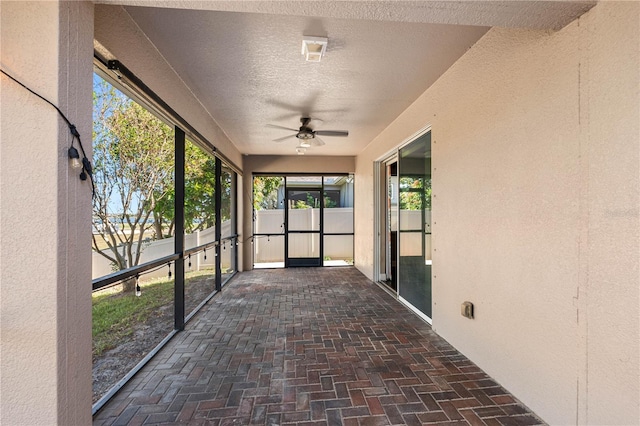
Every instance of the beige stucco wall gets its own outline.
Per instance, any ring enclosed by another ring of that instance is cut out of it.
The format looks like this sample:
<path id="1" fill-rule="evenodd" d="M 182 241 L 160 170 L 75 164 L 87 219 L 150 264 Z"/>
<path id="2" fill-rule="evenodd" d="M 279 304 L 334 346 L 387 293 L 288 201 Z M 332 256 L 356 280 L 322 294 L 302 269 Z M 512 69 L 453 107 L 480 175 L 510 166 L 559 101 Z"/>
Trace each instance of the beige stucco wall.
<path id="1" fill-rule="evenodd" d="M 317 173 L 321 174 L 334 173 L 352 173 L 355 169 L 355 157 L 348 156 L 342 157 L 310 156 L 312 155 L 297 156 L 299 155 L 288 156 L 248 155 L 244 156 L 243 169 L 250 177 L 250 173 L 281 173 L 294 174 Z"/>
<path id="2" fill-rule="evenodd" d="M 373 271 L 373 163 L 424 126 L 433 126 L 433 328 L 549 422 L 555 424 L 637 424 L 640 420 L 639 328 L 640 192 L 639 152 L 640 92 L 640 2 L 602 2 L 574 23 L 555 33 L 493 28 L 356 159 L 356 256 L 358 267 L 371 278 Z M 476 319 L 469 320 L 460 316 L 460 303 L 466 300 L 476 303 Z"/>
<path id="3" fill-rule="evenodd" d="M 252 200 L 253 188 L 252 173 L 295 174 L 316 173 L 320 174 L 337 173 L 352 173 L 355 169 L 355 158 L 351 156 L 337 157 L 315 156 L 260 156 L 251 155 L 243 157 L 243 166 L 242 208 L 243 216 L 248 219 L 253 217 L 253 204 Z M 253 266 L 253 256 L 251 244 L 244 244 L 241 249 L 243 270 L 251 270 Z M 240 241 L 247 241 L 253 233 L 253 221 L 245 220 L 241 229 L 242 235 Z M 359 183 L 356 179 L 354 187 L 358 188 Z"/>
<path id="4" fill-rule="evenodd" d="M 77 171 L 70 169 L 67 152 L 71 139 L 68 128 L 53 108 L 5 77 L 1 76 L 0 123 L 0 425 L 90 424 L 91 418 L 91 275 L 90 244 L 91 190 L 88 182 L 80 182 Z M 90 154 L 91 146 L 91 90 L 93 18 L 93 5 L 88 2 L 0 2 L 0 51 L 2 68 L 57 105 L 77 127 Z"/>
<path id="5" fill-rule="evenodd" d="M 100 46 L 100 50 L 106 49 L 113 57 L 125 65 L 175 111 L 183 117 L 221 153 L 238 168 L 242 166 L 242 158 L 240 153 L 211 116 L 193 95 L 191 91 L 121 6 L 95 5 L 95 39 Z"/>

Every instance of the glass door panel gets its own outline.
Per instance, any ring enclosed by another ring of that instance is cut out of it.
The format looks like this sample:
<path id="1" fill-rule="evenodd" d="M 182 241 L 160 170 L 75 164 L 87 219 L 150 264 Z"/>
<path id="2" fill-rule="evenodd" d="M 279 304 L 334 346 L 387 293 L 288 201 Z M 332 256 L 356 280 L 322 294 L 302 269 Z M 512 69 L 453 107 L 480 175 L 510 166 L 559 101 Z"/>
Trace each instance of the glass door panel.
<path id="1" fill-rule="evenodd" d="M 397 164 L 397 158 L 390 160 L 386 165 L 387 202 L 386 219 L 386 243 L 385 247 L 386 251 L 386 266 L 387 272 L 385 284 L 397 292 L 397 267 L 398 251 L 397 247 L 398 239 L 398 187 Z"/>
<path id="2" fill-rule="evenodd" d="M 398 217 L 399 239 L 399 295 L 415 308 L 431 319 L 432 314 L 431 281 L 431 171 L 431 135 L 429 131 L 399 151 L 398 176 L 399 213 Z"/>

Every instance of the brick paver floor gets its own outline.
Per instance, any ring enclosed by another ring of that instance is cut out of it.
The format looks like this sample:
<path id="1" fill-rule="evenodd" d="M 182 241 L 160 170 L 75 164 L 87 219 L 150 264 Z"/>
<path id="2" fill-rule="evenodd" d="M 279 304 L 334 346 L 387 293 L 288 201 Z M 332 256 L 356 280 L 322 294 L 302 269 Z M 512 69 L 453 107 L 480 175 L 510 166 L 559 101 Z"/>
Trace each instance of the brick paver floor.
<path id="1" fill-rule="evenodd" d="M 463 424 L 482 425 L 529 425 L 543 423 L 503 388 L 431 330 L 429 326 L 352 267 L 262 270 L 240 273 L 151 361 L 93 420 L 96 425 L 150 424 L 239 425 L 255 424 L 274 425 L 296 424 L 309 425 Z"/>

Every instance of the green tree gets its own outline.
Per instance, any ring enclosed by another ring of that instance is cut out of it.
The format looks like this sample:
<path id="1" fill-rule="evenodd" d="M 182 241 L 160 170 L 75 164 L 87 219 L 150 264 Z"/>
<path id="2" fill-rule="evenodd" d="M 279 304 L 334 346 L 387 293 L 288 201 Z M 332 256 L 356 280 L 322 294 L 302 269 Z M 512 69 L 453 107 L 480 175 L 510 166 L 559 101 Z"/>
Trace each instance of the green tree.
<path id="1" fill-rule="evenodd" d="M 292 208 L 295 209 L 308 209 L 312 207 L 305 201 L 303 200 L 296 200 Z"/>
<path id="2" fill-rule="evenodd" d="M 335 208 L 337 205 L 337 203 L 328 196 L 325 195 L 324 198 L 324 208 Z"/>
<path id="3" fill-rule="evenodd" d="M 175 163 L 174 130 L 141 106 L 98 77 L 94 76 L 93 120 L 93 157 L 96 192 L 93 204 L 93 249 L 111 262 L 115 269 L 122 270 L 139 264 L 144 245 L 151 240 L 169 237 L 175 235 Z M 215 226 L 215 158 L 188 140 L 185 145 L 185 231 L 189 233 Z M 229 220 L 232 191 L 230 175 L 223 168 L 221 220 Z M 125 290 L 133 289 L 132 283 L 125 283 Z"/>
<path id="4" fill-rule="evenodd" d="M 278 190 L 284 183 L 282 177 L 274 177 L 258 176 L 254 178 L 253 202 L 254 210 L 270 210 L 278 208 Z"/>
<path id="5" fill-rule="evenodd" d="M 157 203 L 166 197 L 173 184 L 174 166 L 173 129 L 162 122 L 141 106 L 129 99 L 102 80 L 95 80 L 94 85 L 94 111 L 93 156 L 96 193 L 93 202 L 93 220 L 94 224 L 93 249 L 111 262 L 117 270 L 124 269 L 139 264 L 142 248 L 152 224 L 149 219 Z"/>
<path id="6" fill-rule="evenodd" d="M 400 178 L 399 186 L 400 198 L 399 196 L 401 210 L 412 210 L 431 209 L 431 179 L 427 179 L 420 177 L 409 177 L 405 176 Z"/>
<path id="7" fill-rule="evenodd" d="M 185 148 L 185 203 L 184 207 L 185 225 L 185 232 L 190 233 L 206 229 L 215 226 L 215 158 L 207 154 L 190 141 L 186 141 Z M 175 232 L 175 210 L 174 206 L 175 198 L 175 187 L 172 187 L 167 193 L 156 205 L 153 211 L 155 235 L 159 239 L 173 236 Z M 223 180 L 223 201 L 226 193 L 230 193 L 229 183 Z M 223 221 L 225 216 L 223 211 Z"/>

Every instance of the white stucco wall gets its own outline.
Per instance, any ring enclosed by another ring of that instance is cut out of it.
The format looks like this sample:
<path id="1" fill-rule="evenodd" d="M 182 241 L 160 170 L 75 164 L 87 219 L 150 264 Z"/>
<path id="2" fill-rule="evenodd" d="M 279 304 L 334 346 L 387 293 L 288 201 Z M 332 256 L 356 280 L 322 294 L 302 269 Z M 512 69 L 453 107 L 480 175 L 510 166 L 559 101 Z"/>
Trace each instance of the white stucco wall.
<path id="1" fill-rule="evenodd" d="M 556 33 L 494 28 L 356 158 L 356 264 L 367 276 L 373 277 L 374 204 L 373 163 L 426 125 L 433 126 L 433 328 L 507 388 L 544 419 L 552 424 L 637 424 L 640 419 L 639 329 L 640 191 L 639 154 L 640 91 L 640 2 L 601 2 L 578 20 Z M 476 303 L 476 320 L 461 317 L 459 304 L 466 300 Z"/>
<path id="2" fill-rule="evenodd" d="M 53 108 L 3 75 L 0 79 L 0 260 L 0 425 L 90 424 L 91 420 L 91 258 L 90 246 L 91 184 L 79 180 L 77 171 L 70 169 L 67 153 L 71 140 L 68 128 Z M 0 61 L 3 69 L 58 106 L 77 127 L 89 156 L 91 148 L 91 90 L 93 18 L 93 5 L 88 2 L 0 2 Z"/>

